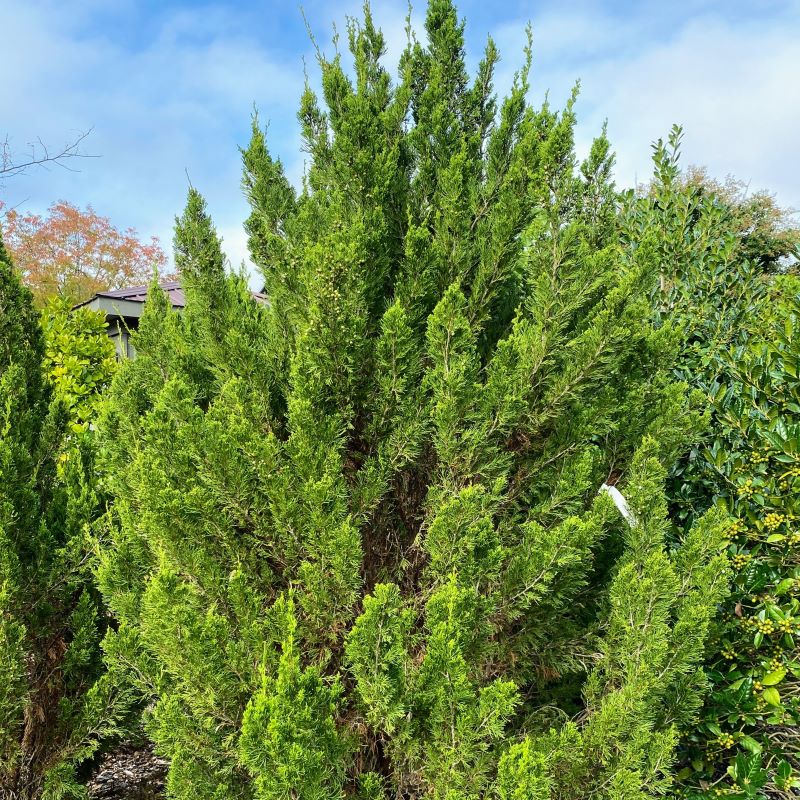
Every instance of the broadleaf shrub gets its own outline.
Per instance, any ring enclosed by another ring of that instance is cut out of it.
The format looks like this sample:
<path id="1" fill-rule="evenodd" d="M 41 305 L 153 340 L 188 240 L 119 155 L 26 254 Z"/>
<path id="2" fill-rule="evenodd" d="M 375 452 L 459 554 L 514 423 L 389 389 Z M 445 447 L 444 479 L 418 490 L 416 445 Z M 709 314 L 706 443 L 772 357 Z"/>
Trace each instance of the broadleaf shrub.
<path id="1" fill-rule="evenodd" d="M 798 576 L 800 444 L 798 381 L 798 285 L 795 273 L 797 230 L 787 218 L 757 213 L 765 207 L 764 195 L 744 201 L 696 177 L 685 180 L 679 169 L 680 130 L 675 128 L 667 143 L 659 142 L 654 148 L 655 176 L 647 195 L 630 199 L 624 214 L 624 236 L 630 243 L 651 235 L 658 241 L 660 283 L 653 295 L 658 319 L 684 330 L 684 339 L 674 374 L 702 393 L 712 414 L 709 428 L 671 468 L 668 493 L 675 520 L 684 528 L 714 505 L 726 511 L 730 518 L 727 549 L 733 570 L 732 593 L 717 619 L 707 658 L 710 691 L 705 698 L 699 726 L 687 725 L 680 774 L 687 796 L 763 797 L 790 793 L 800 785 L 798 753 Z M 754 214 L 758 224 L 743 225 Z"/>

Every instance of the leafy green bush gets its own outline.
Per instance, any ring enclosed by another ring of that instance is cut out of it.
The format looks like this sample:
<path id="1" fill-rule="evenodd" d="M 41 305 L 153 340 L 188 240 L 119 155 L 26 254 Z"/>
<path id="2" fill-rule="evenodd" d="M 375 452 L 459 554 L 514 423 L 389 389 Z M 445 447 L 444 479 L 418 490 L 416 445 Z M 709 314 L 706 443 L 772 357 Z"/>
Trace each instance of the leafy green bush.
<path id="1" fill-rule="evenodd" d="M 682 335 L 681 351 L 674 375 L 700 392 L 712 412 L 711 432 L 716 424 L 713 401 L 727 366 L 721 357 L 731 347 L 745 345 L 765 307 L 768 286 L 760 269 L 745 257 L 746 248 L 741 236 L 738 214 L 728 204 L 705 185 L 683 180 L 679 163 L 682 132 L 676 125 L 666 142 L 660 141 L 654 145 L 654 178 L 646 194 L 638 197 L 630 192 L 622 216 L 622 237 L 630 248 L 649 238 L 654 241 L 660 281 L 653 291 L 653 301 L 658 321 L 675 327 Z M 669 495 L 674 517 L 686 526 L 711 506 L 723 487 L 718 474 L 708 470 L 703 454 L 707 440 L 705 435 L 688 443 L 690 447 L 670 470 Z"/>
<path id="2" fill-rule="evenodd" d="M 800 633 L 800 441 L 800 305 L 796 300 L 784 305 L 784 323 L 771 329 L 767 342 L 755 336 L 747 345 L 732 349 L 724 360 L 724 381 L 716 395 L 717 421 L 715 441 L 703 452 L 710 468 L 724 485 L 719 495 L 734 517 L 729 550 L 735 573 L 731 601 L 719 633 L 718 655 L 710 661 L 713 693 L 690 752 L 696 770 L 713 779 L 730 752 L 745 751 L 748 768 L 758 767 L 759 781 L 766 789 L 786 791 L 800 787 L 800 665 L 798 654 Z M 747 793 L 735 775 L 733 783 L 744 797 Z"/>
<path id="3" fill-rule="evenodd" d="M 624 221 L 625 236 L 632 242 L 652 234 L 658 242 L 660 284 L 654 296 L 658 318 L 684 331 L 684 343 L 675 374 L 701 392 L 712 412 L 710 429 L 671 470 L 669 492 L 675 518 L 686 525 L 716 503 L 731 515 L 728 552 L 734 571 L 733 592 L 720 617 L 706 666 L 712 683 L 703 708 L 701 726 L 686 730 L 683 777 L 688 795 L 760 797 L 765 792 L 788 792 L 798 779 L 797 692 L 798 544 L 799 407 L 798 382 L 797 277 L 771 274 L 790 256 L 798 235 L 782 222 L 772 234 L 763 219 L 755 237 L 742 225 L 743 211 L 712 184 L 683 179 L 679 171 L 680 130 L 674 129 L 668 141 L 655 146 L 656 177 L 645 197 L 630 198 Z M 758 242 L 765 243 L 762 257 L 753 257 Z"/>
<path id="4" fill-rule="evenodd" d="M 431 0 L 426 17 L 427 45 L 409 45 L 395 86 L 379 63 L 384 41 L 368 16 L 347 30 L 354 70 L 321 57 L 323 103 L 307 88 L 299 112 L 310 162 L 304 191 L 296 197 L 256 126 L 244 156 L 250 250 L 263 272 L 268 304 L 254 302 L 242 278 L 226 276 L 220 244 L 199 193 L 193 190 L 175 232 L 175 255 L 188 298 L 184 316 L 175 314 L 157 288 L 151 292 L 135 341 L 137 359 L 120 366 L 100 425 L 116 508 L 98 568 L 99 583 L 121 626 L 106 638 L 108 663 L 152 701 L 145 723 L 159 751 L 170 759 L 169 794 L 175 798 L 435 798 L 439 800 L 651 797 L 669 790 L 678 728 L 694 720 L 706 685 L 700 663 L 709 625 L 726 587 L 722 515 L 712 510 L 669 550 L 664 466 L 702 426 L 702 416 L 672 378 L 680 332 L 652 324 L 651 295 L 658 278 L 657 239 L 649 231 L 631 249 L 618 246 L 609 144 L 601 135 L 582 164 L 574 157 L 572 100 L 562 112 L 527 105 L 529 60 L 498 107 L 490 90 L 497 53 L 491 41 L 473 82 L 466 75 L 462 27 L 450 2 Z"/>
<path id="5" fill-rule="evenodd" d="M 112 341 L 106 334 L 107 323 L 105 313 L 82 307 L 73 310 L 66 300 L 53 297 L 46 305 L 41 315 L 45 347 L 44 367 L 56 395 L 66 407 L 69 414 L 73 433 L 85 433 L 97 416 L 103 392 L 108 386 L 116 368 L 115 348 Z"/>

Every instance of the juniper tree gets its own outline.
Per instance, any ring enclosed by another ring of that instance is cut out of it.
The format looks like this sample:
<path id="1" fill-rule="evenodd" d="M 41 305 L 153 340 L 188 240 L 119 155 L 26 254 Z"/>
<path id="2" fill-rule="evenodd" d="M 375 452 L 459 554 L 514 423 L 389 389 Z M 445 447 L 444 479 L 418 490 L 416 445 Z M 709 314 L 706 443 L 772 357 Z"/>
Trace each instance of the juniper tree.
<path id="1" fill-rule="evenodd" d="M 58 397 L 46 375 L 45 345 L 31 294 L 21 283 L 0 241 L 0 797 L 19 800 L 84 796 L 77 771 L 95 752 L 103 738 L 115 734 L 126 713 L 127 694 L 104 673 L 99 643 L 105 626 L 97 592 L 91 579 L 84 527 L 97 512 L 98 498 L 86 441 L 64 447 L 70 421 L 69 407 Z"/>
<path id="2" fill-rule="evenodd" d="M 465 68 L 463 25 L 449 1 L 432 0 L 426 18 L 427 45 L 410 41 L 395 84 L 380 63 L 385 44 L 368 11 L 347 27 L 353 69 L 320 55 L 322 96 L 305 88 L 299 116 L 309 160 L 304 189 L 296 195 L 256 122 L 243 156 L 250 253 L 262 271 L 268 303 L 253 300 L 242 276 L 227 275 L 221 245 L 201 197 L 193 188 L 175 228 L 175 256 L 186 290 L 186 314 L 178 316 L 154 287 L 135 338 L 137 356 L 116 374 L 101 427 L 117 503 L 97 578 L 121 625 L 105 644 L 112 671 L 126 671 L 140 692 L 153 700 L 146 723 L 158 749 L 171 760 L 167 793 L 173 798 L 515 798 L 644 798 L 668 789 L 677 727 L 694 717 L 704 680 L 699 666 L 709 620 L 724 590 L 720 518 L 712 511 L 668 551 L 664 469 L 704 420 L 671 374 L 680 335 L 667 325 L 653 326 L 650 299 L 657 277 L 657 241 L 648 235 L 629 249 L 618 244 L 610 146 L 603 132 L 581 163 L 574 151 L 574 94 L 562 111 L 528 104 L 530 51 L 507 97 L 497 103 L 491 84 L 497 53 L 491 40 L 472 82 Z"/>

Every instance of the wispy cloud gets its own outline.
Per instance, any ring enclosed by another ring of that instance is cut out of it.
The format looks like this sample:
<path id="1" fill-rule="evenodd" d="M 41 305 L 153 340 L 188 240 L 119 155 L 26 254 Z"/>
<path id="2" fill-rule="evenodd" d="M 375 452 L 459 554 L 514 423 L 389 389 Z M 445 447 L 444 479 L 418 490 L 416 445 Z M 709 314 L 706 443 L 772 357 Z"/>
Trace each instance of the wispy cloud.
<path id="1" fill-rule="evenodd" d="M 581 79 L 577 138 L 584 151 L 607 119 L 610 138 L 618 155 L 617 180 L 622 186 L 649 179 L 651 142 L 666 135 L 673 122 L 684 126 L 684 163 L 704 164 L 719 177 L 732 174 L 758 188 L 774 191 L 783 204 L 800 209 L 800 163 L 796 133 L 800 126 L 800 83 L 792 77 L 800 74 L 800 3 L 774 4 L 771 14 L 733 15 L 697 2 L 696 12 L 655 26 L 653 16 L 615 13 L 594 7 L 575 12 L 553 12 L 534 18 L 534 96 L 549 90 L 554 103 L 563 103 L 576 79 Z M 519 50 L 524 40 L 519 23 L 500 25 L 496 38 L 505 52 Z M 504 81 L 510 81 L 508 64 Z"/>

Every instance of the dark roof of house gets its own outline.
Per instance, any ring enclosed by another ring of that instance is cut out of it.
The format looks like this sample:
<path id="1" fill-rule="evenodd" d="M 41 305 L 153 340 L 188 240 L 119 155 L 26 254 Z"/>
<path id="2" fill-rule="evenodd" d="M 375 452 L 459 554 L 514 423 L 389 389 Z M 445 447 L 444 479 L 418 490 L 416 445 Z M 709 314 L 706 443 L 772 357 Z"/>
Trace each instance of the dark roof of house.
<path id="1" fill-rule="evenodd" d="M 114 300 L 121 300 L 139 303 L 145 303 L 150 286 L 144 285 L 98 292 L 91 298 L 81 303 L 77 307 L 89 304 L 98 298 L 106 298 Z M 169 281 L 158 284 L 165 292 L 174 308 L 185 308 L 185 298 L 183 290 L 177 281 Z"/>
<path id="2" fill-rule="evenodd" d="M 131 303 L 143 305 L 146 300 L 150 285 L 138 286 L 99 292 L 89 299 L 77 305 L 76 308 L 89 305 L 112 313 L 116 312 L 126 316 L 140 316 L 142 308 L 126 305 Z M 159 284 L 166 294 L 173 308 L 180 309 L 185 307 L 185 294 L 178 281 L 167 281 Z M 265 294 L 258 292 L 252 292 L 253 298 L 262 303 L 268 302 Z"/>
<path id="3" fill-rule="evenodd" d="M 100 296 L 123 299 L 135 302 L 145 302 L 150 286 L 144 285 L 97 293 Z M 159 285 L 165 292 L 174 307 L 185 307 L 185 296 L 182 288 L 177 281 L 161 282 Z"/>

